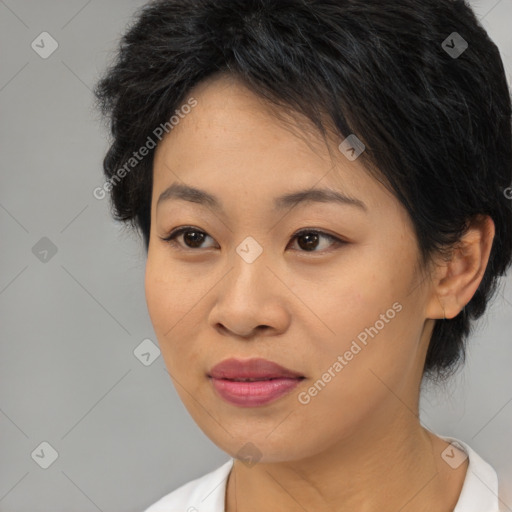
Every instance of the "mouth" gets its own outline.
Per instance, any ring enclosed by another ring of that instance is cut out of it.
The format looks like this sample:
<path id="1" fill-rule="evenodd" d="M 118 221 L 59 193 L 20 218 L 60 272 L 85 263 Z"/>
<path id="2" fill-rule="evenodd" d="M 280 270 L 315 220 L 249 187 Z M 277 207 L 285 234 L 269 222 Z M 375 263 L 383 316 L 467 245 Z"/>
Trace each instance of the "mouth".
<path id="1" fill-rule="evenodd" d="M 262 359 L 254 359 L 246 360 L 228 359 L 213 367 L 207 375 L 218 395 L 228 403 L 243 407 L 252 407 L 261 406 L 275 401 L 288 393 L 298 385 L 306 377 L 298 373 L 268 360 Z"/>

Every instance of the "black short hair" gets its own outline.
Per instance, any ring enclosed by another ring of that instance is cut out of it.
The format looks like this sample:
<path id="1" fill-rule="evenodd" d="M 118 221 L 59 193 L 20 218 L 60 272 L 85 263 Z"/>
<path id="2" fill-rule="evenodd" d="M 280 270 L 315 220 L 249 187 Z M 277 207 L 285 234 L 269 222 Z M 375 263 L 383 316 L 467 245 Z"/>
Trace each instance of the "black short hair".
<path id="1" fill-rule="evenodd" d="M 142 5 L 121 41 L 114 60 L 95 86 L 96 105 L 110 122 L 111 144 L 103 163 L 114 217 L 140 231 L 148 250 L 154 149 L 120 180 L 118 171 L 153 136 L 156 127 L 163 126 L 186 99 L 191 88 L 221 72 L 234 77 L 271 104 L 306 117 L 325 135 L 326 118 L 343 139 L 353 133 L 367 146 L 361 162 L 387 185 L 411 216 L 423 262 L 436 252 L 453 246 L 464 233 L 470 219 L 479 214 L 489 215 L 495 223 L 496 232 L 486 272 L 473 298 L 455 318 L 436 321 L 424 367 L 424 374 L 439 381 L 450 375 L 464 359 L 466 342 L 474 320 L 482 315 L 512 257 L 512 202 L 510 198 L 512 171 L 511 99 L 500 52 L 464 0 L 395 0 L 380 2 L 358 0 L 160 0 Z"/>

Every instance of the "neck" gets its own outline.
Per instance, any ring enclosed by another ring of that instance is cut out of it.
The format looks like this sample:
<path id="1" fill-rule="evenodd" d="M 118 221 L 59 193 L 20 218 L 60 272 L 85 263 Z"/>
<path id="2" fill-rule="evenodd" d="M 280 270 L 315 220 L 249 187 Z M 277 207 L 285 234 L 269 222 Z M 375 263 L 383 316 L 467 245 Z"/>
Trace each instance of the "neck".
<path id="1" fill-rule="evenodd" d="M 457 503 L 466 473 L 467 461 L 456 470 L 451 469 L 441 458 L 441 453 L 448 444 L 422 427 L 417 417 L 404 407 L 396 410 L 396 415 L 386 414 L 394 419 L 386 424 L 372 421 L 366 431 L 358 430 L 321 453 L 299 460 L 271 463 L 260 463 L 248 468 L 242 461 L 235 460 L 226 489 L 226 512 L 248 512 L 266 510 L 285 510 L 289 512 L 302 512 L 313 509 L 317 512 L 356 510 L 363 512 L 419 512 L 435 510 L 439 512 L 451 512 Z"/>

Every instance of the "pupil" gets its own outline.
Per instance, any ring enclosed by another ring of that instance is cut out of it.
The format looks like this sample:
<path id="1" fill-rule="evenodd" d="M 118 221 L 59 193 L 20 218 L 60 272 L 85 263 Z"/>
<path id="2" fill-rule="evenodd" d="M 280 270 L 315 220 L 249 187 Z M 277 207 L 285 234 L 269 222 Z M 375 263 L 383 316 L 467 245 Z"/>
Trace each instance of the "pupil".
<path id="1" fill-rule="evenodd" d="M 187 245 L 192 245 L 193 247 L 200 246 L 200 245 L 202 241 L 202 233 L 200 233 L 193 231 L 187 231 L 184 235 L 185 243 L 186 241 Z M 196 237 L 190 236 L 191 233 L 195 235 L 196 235 Z M 191 242 L 191 244 L 188 243 Z M 198 237 L 199 239 L 196 238 Z"/>
<path id="2" fill-rule="evenodd" d="M 299 237 L 299 246 L 304 249 L 314 249 L 315 245 L 318 240 L 318 234 L 314 233 L 306 233 L 308 234 L 304 234 Z M 300 242 L 301 238 L 303 240 L 305 239 L 310 240 L 305 244 L 301 244 Z"/>

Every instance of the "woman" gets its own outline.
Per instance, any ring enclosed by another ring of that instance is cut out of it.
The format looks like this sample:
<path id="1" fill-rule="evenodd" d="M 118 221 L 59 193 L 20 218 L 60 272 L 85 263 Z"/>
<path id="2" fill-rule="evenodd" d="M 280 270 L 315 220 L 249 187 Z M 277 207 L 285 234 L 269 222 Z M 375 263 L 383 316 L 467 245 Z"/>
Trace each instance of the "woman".
<path id="1" fill-rule="evenodd" d="M 147 255 L 145 288 L 148 308 L 165 363 L 183 403 L 204 433 L 232 458 L 223 466 L 159 499 L 146 512 L 171 511 L 416 511 L 496 512 L 499 505 L 496 471 L 465 443 L 436 435 L 419 422 L 418 407 L 422 379 L 446 380 L 463 359 L 465 343 L 475 319 L 481 316 L 512 259 L 510 182 L 512 166 L 511 102 L 500 54 L 464 1 L 264 0 L 167 0 L 147 3 L 124 36 L 116 60 L 95 88 L 99 106 L 110 119 L 113 141 L 103 164 L 116 218 L 130 223 L 142 233 Z"/>

